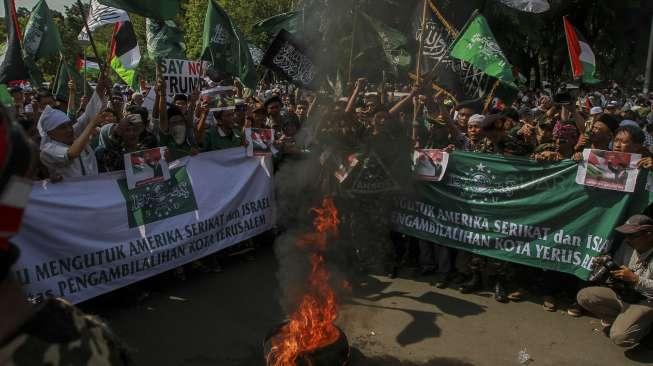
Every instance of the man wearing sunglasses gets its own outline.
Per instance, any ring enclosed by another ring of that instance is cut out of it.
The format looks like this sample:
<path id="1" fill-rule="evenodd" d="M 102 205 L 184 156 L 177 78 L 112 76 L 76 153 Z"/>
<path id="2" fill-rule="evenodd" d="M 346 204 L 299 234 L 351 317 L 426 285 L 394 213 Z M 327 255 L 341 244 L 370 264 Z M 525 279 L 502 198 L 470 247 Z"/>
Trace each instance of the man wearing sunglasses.
<path id="1" fill-rule="evenodd" d="M 624 242 L 616 252 L 613 261 L 619 267 L 610 271 L 610 276 L 614 281 L 624 283 L 629 290 L 634 290 L 637 299 L 627 299 L 610 288 L 606 287 L 589 287 L 580 291 L 577 296 L 578 303 L 587 310 L 600 318 L 605 331 L 616 345 L 626 348 L 633 348 L 637 346 L 642 338 L 647 335 L 653 322 L 653 219 L 644 215 L 633 215 L 626 223 L 615 230 L 625 236 Z"/>

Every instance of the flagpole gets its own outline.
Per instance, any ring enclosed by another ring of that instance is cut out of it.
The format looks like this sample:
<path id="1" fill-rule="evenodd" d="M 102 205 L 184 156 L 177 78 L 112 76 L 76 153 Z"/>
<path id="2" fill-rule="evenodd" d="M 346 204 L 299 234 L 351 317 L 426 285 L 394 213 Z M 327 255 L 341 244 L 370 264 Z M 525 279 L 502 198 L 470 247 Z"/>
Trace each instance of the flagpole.
<path id="1" fill-rule="evenodd" d="M 77 0 L 77 3 L 80 9 L 82 19 L 84 23 L 84 26 L 89 38 L 93 51 L 98 62 L 99 63 L 101 59 L 99 56 L 99 52 L 98 51 L 88 24 L 87 17 L 84 10 L 81 0 Z M 101 69 L 103 69 L 104 71 L 104 67 L 100 64 Z"/>
<path id="2" fill-rule="evenodd" d="M 421 76 L 422 60 L 424 48 L 424 41 L 426 29 L 426 20 L 428 4 L 428 0 L 424 0 L 423 8 L 422 10 L 421 29 L 419 43 L 418 55 L 416 68 L 416 85 L 420 85 L 421 81 Z"/>
<path id="3" fill-rule="evenodd" d="M 646 66 L 645 74 L 644 89 L 643 91 L 645 94 L 649 92 L 651 77 L 651 73 L 653 64 L 653 20 L 652 18 L 648 50 Z"/>
<path id="4" fill-rule="evenodd" d="M 349 59 L 348 72 L 348 82 L 351 86 L 352 81 L 353 59 L 355 48 L 355 42 L 357 26 L 358 12 L 358 5 L 356 0 L 355 0 L 353 4 L 354 17 L 353 20 L 352 37 L 350 51 Z"/>
<path id="5" fill-rule="evenodd" d="M 486 114 L 489 110 L 490 105 L 501 82 L 501 81 L 497 79 L 492 88 L 486 99 L 485 106 L 484 104 L 483 114 Z"/>
<path id="6" fill-rule="evenodd" d="M 83 49 L 83 59 L 84 63 L 83 68 L 83 96 L 85 97 L 87 96 L 86 92 L 87 78 L 86 71 L 87 73 L 87 60 L 86 56 L 85 49 Z"/>
<path id="7" fill-rule="evenodd" d="M 60 72 L 62 67 L 63 61 L 63 55 L 60 54 L 60 60 L 54 79 L 52 83 L 51 90 L 52 94 L 56 93 L 55 92 L 55 89 L 58 82 L 58 80 L 60 76 Z"/>

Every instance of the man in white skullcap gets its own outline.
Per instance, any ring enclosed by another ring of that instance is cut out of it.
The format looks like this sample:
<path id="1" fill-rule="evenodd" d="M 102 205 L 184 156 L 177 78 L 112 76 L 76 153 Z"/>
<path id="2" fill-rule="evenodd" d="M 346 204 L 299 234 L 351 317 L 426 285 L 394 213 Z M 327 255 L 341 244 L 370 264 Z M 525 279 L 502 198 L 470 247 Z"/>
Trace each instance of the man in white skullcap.
<path id="1" fill-rule="evenodd" d="M 97 163 L 93 149 L 89 145 L 89 141 L 97 123 L 96 118 L 104 104 L 100 95 L 104 94 L 105 88 L 100 81 L 84 112 L 76 121 L 73 121 L 63 112 L 48 105 L 43 111 L 38 122 L 38 130 L 41 136 L 40 153 L 40 158 L 42 162 L 48 169 L 51 179 L 56 180 L 63 178 L 98 175 Z"/>

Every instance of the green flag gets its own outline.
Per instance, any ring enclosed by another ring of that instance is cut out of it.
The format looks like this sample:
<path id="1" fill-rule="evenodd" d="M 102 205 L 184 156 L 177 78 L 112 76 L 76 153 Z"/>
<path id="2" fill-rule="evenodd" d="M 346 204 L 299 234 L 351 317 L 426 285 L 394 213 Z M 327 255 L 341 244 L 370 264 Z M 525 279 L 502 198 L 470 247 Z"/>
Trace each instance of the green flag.
<path id="1" fill-rule="evenodd" d="M 23 50 L 26 60 L 35 61 L 43 57 L 58 55 L 61 49 L 62 45 L 61 39 L 59 31 L 54 22 L 47 4 L 44 0 L 40 0 L 35 6 L 32 11 L 28 22 L 25 29 L 23 44 Z"/>
<path id="2" fill-rule="evenodd" d="M 593 258 L 607 251 L 616 226 L 620 225 L 632 214 L 642 212 L 651 201 L 651 194 L 645 190 L 646 174 L 640 174 L 635 194 L 584 186 L 577 183 L 578 163 L 568 160 L 553 164 L 539 164 L 527 158 L 463 152 L 455 152 L 449 155 L 445 176 L 441 182 L 417 182 L 413 196 L 400 199 L 392 216 L 392 223 L 398 231 L 418 238 L 485 256 L 530 266 L 574 274 L 583 280 L 588 278 Z"/>
<path id="3" fill-rule="evenodd" d="M 486 20 L 477 10 L 472 15 L 470 19 L 460 33 L 458 37 L 450 47 L 450 53 L 452 57 L 468 62 L 488 75 L 493 76 L 507 83 L 513 83 L 514 79 L 512 71 L 512 67 L 498 44 Z"/>
<path id="4" fill-rule="evenodd" d="M 173 20 L 166 20 L 166 21 L 147 18 L 146 22 L 147 34 L 147 49 L 150 56 L 156 60 L 168 58 L 179 59 L 186 59 L 186 45 L 184 41 L 184 33 L 176 24 Z"/>
<path id="5" fill-rule="evenodd" d="M 59 55 L 62 46 L 61 37 L 52 17 L 51 12 L 47 4 L 44 0 L 40 0 L 33 9 L 26 27 L 23 40 L 23 54 L 31 75 L 33 82 L 39 85 L 44 81 L 41 72 L 36 66 L 35 62 L 44 57 Z"/>
<path id="6" fill-rule="evenodd" d="M 367 14 L 363 12 L 358 13 L 367 21 L 378 39 L 387 59 L 388 63 L 393 66 L 396 71 L 396 67 L 408 67 L 411 63 L 411 57 L 406 49 L 408 41 L 407 37 L 401 32 L 387 25 Z"/>
<path id="7" fill-rule="evenodd" d="M 91 96 L 92 90 L 88 84 L 89 83 L 85 83 L 83 75 L 78 72 L 74 66 L 72 66 L 65 62 L 61 62 L 57 74 L 57 78 L 54 83 L 53 95 L 59 99 L 64 100 L 68 100 L 68 82 L 72 79 L 76 85 L 76 98 L 79 99 L 83 94 L 86 89 L 86 95 Z M 68 111 L 71 113 L 75 111 Z"/>
<path id="8" fill-rule="evenodd" d="M 147 18 L 160 19 L 165 20 L 175 18 L 181 11 L 180 4 L 181 0 L 97 0 L 102 4 L 112 7 L 125 10 L 129 12 L 137 14 Z"/>
<path id="9" fill-rule="evenodd" d="M 249 48 L 248 43 L 239 30 L 226 13 L 218 4 L 216 0 L 210 0 L 204 24 L 203 43 L 203 51 L 202 58 L 211 61 L 214 69 L 239 78 L 244 85 L 250 88 L 256 88 L 257 80 L 256 68 L 253 62 Z"/>
<path id="10" fill-rule="evenodd" d="M 293 12 L 282 13 L 260 21 L 255 24 L 252 29 L 253 33 L 266 33 L 270 35 L 276 35 L 282 28 L 294 35 L 301 32 L 302 17 L 303 11 L 291 11 Z"/>
<path id="11" fill-rule="evenodd" d="M 10 108 L 14 106 L 14 103 L 13 98 L 8 90 L 8 88 L 6 84 L 0 84 L 0 104 L 1 104 L 6 108 Z"/>

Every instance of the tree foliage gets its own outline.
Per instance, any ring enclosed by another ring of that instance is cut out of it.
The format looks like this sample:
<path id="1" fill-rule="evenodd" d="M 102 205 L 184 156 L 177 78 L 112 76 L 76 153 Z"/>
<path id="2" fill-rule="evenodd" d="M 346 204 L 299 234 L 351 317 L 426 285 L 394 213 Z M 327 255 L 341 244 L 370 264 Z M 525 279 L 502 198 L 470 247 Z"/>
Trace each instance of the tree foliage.
<path id="1" fill-rule="evenodd" d="M 570 78 L 569 63 L 561 17 L 567 14 L 571 21 L 587 39 L 597 56 L 597 69 L 602 80 L 614 79 L 624 83 L 641 82 L 645 66 L 651 18 L 653 14 L 653 0 L 551 0 L 552 10 L 543 14 L 524 13 L 502 5 L 496 0 L 469 0 L 486 16 L 502 48 L 511 62 L 528 78 L 533 70 L 535 79 L 553 81 Z M 348 66 L 352 38 L 354 9 L 364 12 L 412 37 L 411 21 L 422 0 L 217 0 L 250 41 L 265 50 L 270 35 L 252 33 L 252 27 L 257 21 L 293 9 L 306 9 L 304 37 L 312 47 L 316 47 L 333 79 L 338 71 L 345 76 Z M 54 19 L 59 28 L 64 46 L 63 56 L 66 61 L 72 63 L 76 57 L 84 52 L 90 57 L 95 56 L 91 47 L 81 48 L 75 39 L 84 25 L 80 14 L 88 12 L 88 5 L 73 3 L 61 13 L 54 11 Z M 184 0 L 182 11 L 175 21 L 184 30 L 188 59 L 198 59 L 201 53 L 203 24 L 208 2 L 213 0 Z M 366 28 L 359 22 L 353 57 L 355 74 L 378 77 L 383 67 L 378 47 L 370 47 Z M 154 76 L 154 62 L 147 56 L 145 18 L 130 14 L 143 56 L 138 74 L 151 81 Z M 105 62 L 113 27 L 107 26 L 95 32 L 94 37 L 101 63 Z M 38 61 L 46 78 L 52 78 L 57 71 L 59 57 Z M 28 20 L 30 9 L 17 8 L 20 25 L 23 30 Z M 444 7 L 451 6 L 461 0 L 433 0 Z M 6 37 L 4 22 L 0 22 L 0 37 Z"/>

